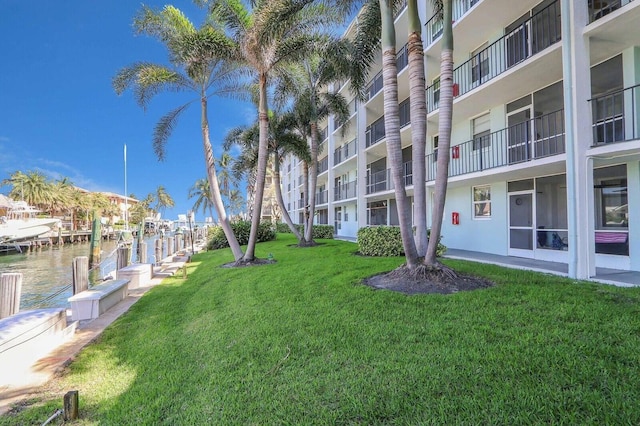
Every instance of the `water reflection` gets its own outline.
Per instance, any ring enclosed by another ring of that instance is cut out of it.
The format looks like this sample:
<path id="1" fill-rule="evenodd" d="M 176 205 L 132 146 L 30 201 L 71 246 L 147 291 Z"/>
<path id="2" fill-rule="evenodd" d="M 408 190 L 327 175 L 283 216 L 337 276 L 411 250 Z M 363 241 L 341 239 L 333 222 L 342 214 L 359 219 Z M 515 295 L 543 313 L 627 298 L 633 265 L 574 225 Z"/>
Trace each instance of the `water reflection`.
<path id="1" fill-rule="evenodd" d="M 0 256 L 0 273 L 7 272 L 18 272 L 23 274 L 20 310 L 24 310 L 45 307 L 60 307 L 65 308 L 69 306 L 67 299 L 72 296 L 72 259 L 79 256 L 90 256 L 90 243 L 78 243 L 57 247 L 47 247 L 30 252 Z M 101 266 L 90 273 L 90 285 L 100 282 L 102 278 L 110 274 L 114 274 L 116 262 L 116 241 L 102 241 L 102 247 Z M 147 262 L 155 262 L 155 241 L 158 237 L 152 237 L 144 240 L 147 244 Z M 136 241 L 132 248 L 134 263 L 136 260 Z M 167 255 L 164 249 L 163 256 Z"/>

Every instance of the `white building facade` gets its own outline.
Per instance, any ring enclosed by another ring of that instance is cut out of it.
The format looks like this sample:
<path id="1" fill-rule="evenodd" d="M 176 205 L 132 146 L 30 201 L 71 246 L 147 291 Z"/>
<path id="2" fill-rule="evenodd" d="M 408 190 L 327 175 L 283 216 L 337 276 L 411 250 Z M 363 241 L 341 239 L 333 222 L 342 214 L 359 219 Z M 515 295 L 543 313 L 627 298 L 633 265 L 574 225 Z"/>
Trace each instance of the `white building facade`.
<path id="1" fill-rule="evenodd" d="M 454 100 L 448 188 L 442 242 L 450 248 L 568 263 L 571 277 L 586 278 L 595 275 L 595 267 L 640 271 L 640 25 L 640 1 L 618 0 L 454 0 Z M 381 65 L 373 69 L 367 102 L 356 102 L 347 83 L 336 89 L 350 100 L 351 116 L 345 129 L 331 117 L 322 124 L 323 140 L 319 150 L 319 173 L 316 191 L 316 223 L 334 225 L 336 236 L 355 238 L 359 227 L 399 224 L 388 164 L 385 138 Z M 428 1 L 421 8 L 427 87 L 425 91 L 428 113 L 426 169 L 428 212 L 431 208 L 438 148 L 440 45 L 442 23 Z M 396 18 L 400 118 L 406 191 L 411 198 L 415 183 L 412 178 L 411 127 L 408 100 L 409 87 L 406 51 L 407 19 L 405 8 Z M 302 223 L 304 186 L 300 161 L 290 156 L 282 167 L 282 187 L 287 209 L 295 222 Z"/>

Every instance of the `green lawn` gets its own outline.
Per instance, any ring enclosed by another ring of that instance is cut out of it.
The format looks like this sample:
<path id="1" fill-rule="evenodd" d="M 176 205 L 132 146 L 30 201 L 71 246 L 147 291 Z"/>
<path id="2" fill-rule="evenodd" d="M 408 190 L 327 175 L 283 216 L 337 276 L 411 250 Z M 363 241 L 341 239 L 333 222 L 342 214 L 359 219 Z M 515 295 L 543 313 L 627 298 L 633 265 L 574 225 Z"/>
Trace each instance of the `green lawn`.
<path id="1" fill-rule="evenodd" d="M 38 401 L 20 415 L 0 417 L 0 425 L 40 424 L 60 405 L 65 391 L 79 389 L 81 424 L 189 425 L 202 424 L 359 424 L 363 425 L 388 424 L 640 424 L 640 289 L 625 289 L 579 282 L 548 275 L 460 261 L 445 262 L 461 273 L 483 275 L 498 284 L 489 289 L 450 295 L 403 295 L 361 286 L 361 278 L 399 266 L 403 259 L 364 258 L 354 255 L 356 244 L 326 239 L 318 248 L 298 249 L 290 235 L 279 233 L 277 241 L 257 245 L 257 257 L 273 254 L 277 264 L 238 269 L 219 267 L 233 259 L 228 249 L 195 255 L 187 280 L 171 277 L 148 293 L 104 333 L 99 342 L 85 349 L 62 380 L 59 394 L 52 400 Z"/>

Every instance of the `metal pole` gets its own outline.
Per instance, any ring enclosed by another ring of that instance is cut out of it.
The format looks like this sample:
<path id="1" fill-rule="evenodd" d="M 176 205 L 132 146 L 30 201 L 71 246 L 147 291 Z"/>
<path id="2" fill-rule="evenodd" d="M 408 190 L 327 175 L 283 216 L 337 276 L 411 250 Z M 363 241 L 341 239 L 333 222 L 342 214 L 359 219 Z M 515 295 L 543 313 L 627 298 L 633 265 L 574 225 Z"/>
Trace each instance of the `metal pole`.
<path id="1" fill-rule="evenodd" d="M 195 253 L 194 249 L 193 236 L 192 226 L 191 222 L 192 218 L 192 211 L 188 211 L 189 217 L 188 219 L 189 223 L 189 227 L 191 246 L 192 250 L 191 253 L 193 254 Z"/>

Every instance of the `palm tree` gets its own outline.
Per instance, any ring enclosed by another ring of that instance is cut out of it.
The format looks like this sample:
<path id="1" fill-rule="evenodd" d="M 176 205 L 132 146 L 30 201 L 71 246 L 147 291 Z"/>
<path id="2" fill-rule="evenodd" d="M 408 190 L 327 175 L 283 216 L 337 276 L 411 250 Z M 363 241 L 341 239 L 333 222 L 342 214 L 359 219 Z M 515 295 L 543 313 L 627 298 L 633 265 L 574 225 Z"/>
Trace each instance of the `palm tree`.
<path id="1" fill-rule="evenodd" d="M 229 197 L 231 189 L 236 185 L 236 180 L 233 174 L 231 169 L 233 162 L 233 158 L 228 151 L 224 151 L 221 155 L 219 159 L 216 160 L 217 170 L 219 180 L 220 184 L 220 188 L 223 196 L 227 197 L 227 203 L 225 207 L 229 209 Z"/>
<path id="2" fill-rule="evenodd" d="M 280 181 L 280 159 L 288 153 L 293 153 L 308 162 L 309 158 L 309 151 L 305 139 L 299 133 L 294 131 L 295 118 L 293 113 L 281 115 L 271 111 L 269 115 L 269 131 L 268 140 L 269 154 L 274 153 L 273 166 L 273 187 L 275 191 L 275 197 L 284 219 L 291 231 L 297 238 L 300 246 L 305 246 L 307 242 L 291 219 L 283 200 Z M 244 173 L 253 174 L 257 165 L 259 136 L 259 123 L 255 123 L 253 126 L 236 128 L 229 132 L 225 140 L 225 147 L 229 148 L 231 144 L 239 145 L 243 151 L 236 163 L 237 170 L 242 168 Z"/>
<path id="3" fill-rule="evenodd" d="M 315 208 L 315 192 L 317 183 L 318 167 L 318 152 L 319 138 L 318 123 L 332 113 L 337 122 L 346 122 L 349 116 L 349 110 L 345 98 L 340 94 L 326 91 L 325 88 L 331 83 L 346 77 L 349 73 L 346 69 L 350 64 L 346 55 L 344 41 L 327 40 L 317 53 L 310 53 L 306 58 L 292 66 L 292 73 L 281 80 L 276 92 L 291 95 L 295 98 L 295 108 L 296 114 L 304 123 L 309 130 L 310 138 L 310 161 L 307 170 L 308 175 L 307 186 L 305 193 L 305 227 L 305 240 L 309 245 L 313 245 L 312 233 Z"/>
<path id="4" fill-rule="evenodd" d="M 242 211 L 246 201 L 239 189 L 232 189 L 229 194 L 230 211 L 231 215 L 240 213 Z"/>
<path id="5" fill-rule="evenodd" d="M 213 150 L 209 137 L 208 100 L 213 95 L 233 95 L 240 92 L 237 77 L 238 68 L 236 64 L 238 46 L 226 36 L 223 30 L 216 22 L 216 16 L 212 14 L 204 25 L 197 29 L 184 15 L 180 10 L 172 6 L 167 6 L 161 11 L 157 12 L 145 6 L 134 21 L 134 26 L 138 33 L 143 33 L 159 39 L 168 49 L 171 66 L 167 66 L 141 62 L 121 70 L 114 78 L 113 85 L 118 95 L 132 86 L 137 103 L 144 109 L 154 96 L 164 90 L 195 93 L 200 103 L 201 113 L 201 130 L 205 164 L 211 191 L 211 195 L 218 217 L 235 259 L 239 260 L 243 257 L 243 253 L 230 225 L 222 199 L 214 162 Z M 163 161 L 165 154 L 164 148 L 180 115 L 196 100 L 194 99 L 176 108 L 161 118 L 154 131 L 153 144 L 155 152 L 159 159 Z"/>
<path id="6" fill-rule="evenodd" d="M 382 52 L 382 74 L 383 78 L 385 135 L 387 147 L 387 156 L 392 178 L 397 206 L 399 225 L 405 254 L 406 266 L 410 271 L 415 271 L 420 264 L 412 229 L 410 205 L 404 185 L 400 131 L 396 56 L 396 38 L 394 20 L 394 8 L 395 0 L 369 0 L 364 6 L 363 11 L 359 16 L 360 25 L 354 41 L 355 50 L 353 63 L 362 64 L 367 70 L 373 59 L 372 53 L 377 45 L 374 33 L 378 28 L 381 35 L 379 41 Z M 362 89 L 366 73 L 358 67 L 354 67 L 351 78 L 352 86 L 363 96 Z"/>
<path id="7" fill-rule="evenodd" d="M 443 31 L 442 37 L 440 87 L 439 116 L 439 151 L 446 155 L 438 155 L 431 230 L 427 251 L 423 262 L 429 267 L 441 270 L 442 266 L 437 260 L 436 255 L 437 245 L 441 234 L 448 179 L 449 154 L 450 149 L 453 96 L 453 42 L 452 19 L 452 0 L 434 0 L 433 5 L 442 7 Z"/>
<path id="8" fill-rule="evenodd" d="M 163 217 L 167 207 L 170 208 L 174 207 L 175 203 L 171 196 L 167 192 L 163 185 L 159 185 L 156 190 L 155 196 L 156 202 L 156 209 L 162 212 Z"/>
<path id="9" fill-rule="evenodd" d="M 326 8 L 314 5 L 314 0 L 258 0 L 251 2 L 251 10 L 247 9 L 247 4 L 239 0 L 221 0 L 213 3 L 213 8 L 221 13 L 227 24 L 234 32 L 233 38 L 241 48 L 241 53 L 245 62 L 254 73 L 258 84 L 258 98 L 259 140 L 254 203 L 251 230 L 247 247 L 243 260 L 252 261 L 255 256 L 255 247 L 263 199 L 268 156 L 268 104 L 267 93 L 270 80 L 277 79 L 283 73 L 287 73 L 287 64 L 301 59 L 307 56 L 311 47 L 318 39 L 316 32 L 319 24 L 323 23 L 327 18 Z"/>
<path id="10" fill-rule="evenodd" d="M 49 208 L 54 199 L 54 186 L 43 173 L 36 171 L 30 171 L 25 174 L 19 170 L 10 175 L 8 179 L 3 180 L 2 185 L 11 185 L 12 187 L 9 196 L 15 200 L 22 200 L 35 207 L 45 210 Z"/>
<path id="11" fill-rule="evenodd" d="M 417 0 L 408 0 L 407 4 L 408 26 L 408 64 L 410 99 L 410 110 L 412 145 L 412 171 L 414 186 L 414 220 L 416 248 L 419 257 L 424 257 L 428 246 L 426 203 L 426 166 L 425 162 L 427 122 L 426 92 L 424 58 L 424 51 L 421 33 L 422 26 L 418 11 Z"/>
<path id="12" fill-rule="evenodd" d="M 214 204 L 211 198 L 211 192 L 209 186 L 209 182 L 207 178 L 202 178 L 197 180 L 194 185 L 189 188 L 188 197 L 190 199 L 196 197 L 196 199 L 193 205 L 193 210 L 197 211 L 201 209 L 205 216 L 208 212 L 213 218 L 213 212 Z"/>

